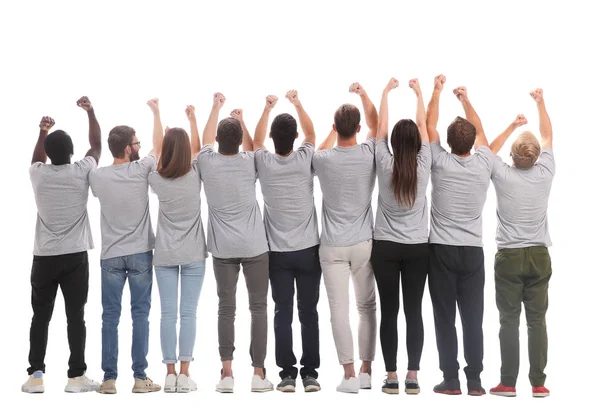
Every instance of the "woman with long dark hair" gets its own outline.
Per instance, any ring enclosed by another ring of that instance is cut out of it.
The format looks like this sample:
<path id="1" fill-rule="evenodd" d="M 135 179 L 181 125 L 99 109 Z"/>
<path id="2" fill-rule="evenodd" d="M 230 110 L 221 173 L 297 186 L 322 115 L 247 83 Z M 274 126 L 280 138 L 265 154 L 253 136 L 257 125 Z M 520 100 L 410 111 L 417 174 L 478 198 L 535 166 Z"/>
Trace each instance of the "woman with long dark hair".
<path id="1" fill-rule="evenodd" d="M 163 391 L 172 393 L 177 392 L 186 393 L 197 389 L 197 384 L 189 377 L 189 365 L 193 359 L 193 351 L 196 335 L 196 312 L 205 272 L 206 244 L 201 218 L 200 199 L 201 183 L 197 165 L 197 155 L 200 151 L 200 140 L 193 106 L 188 106 L 186 111 L 191 127 L 191 142 L 186 131 L 181 128 L 167 129 L 164 138 L 161 155 L 156 172 L 149 175 L 149 184 L 159 200 L 158 220 L 154 258 L 155 270 L 161 304 L 161 321 L 160 332 L 163 361 L 167 366 L 167 374 Z M 176 327 L 178 317 L 180 321 L 180 329 L 178 338 Z M 180 361 L 180 372 L 177 376 L 176 362 Z M 162 131 L 162 127 L 159 120 L 155 127 Z M 179 337 L 179 354 L 177 358 L 177 345 Z M 178 300 L 179 286 L 182 291 Z"/>
<path id="2" fill-rule="evenodd" d="M 416 123 L 409 119 L 401 119 L 394 126 L 390 139 L 392 153 L 388 146 L 388 93 L 398 86 L 398 81 L 392 78 L 383 92 L 380 109 L 375 154 L 379 193 L 371 260 L 379 292 L 382 313 L 380 329 L 380 338 L 387 376 L 381 391 L 392 394 L 400 393 L 396 365 L 398 343 L 397 320 L 399 309 L 400 283 L 402 287 L 403 304 L 406 321 L 406 341 L 408 356 L 408 370 L 405 382 L 405 393 L 418 394 L 420 390 L 417 379 L 424 338 L 421 306 L 429 264 L 428 249 L 428 213 L 426 193 L 431 167 L 431 154 L 426 126 L 425 109 L 418 79 L 410 80 L 409 87 L 416 93 L 417 99 Z"/>

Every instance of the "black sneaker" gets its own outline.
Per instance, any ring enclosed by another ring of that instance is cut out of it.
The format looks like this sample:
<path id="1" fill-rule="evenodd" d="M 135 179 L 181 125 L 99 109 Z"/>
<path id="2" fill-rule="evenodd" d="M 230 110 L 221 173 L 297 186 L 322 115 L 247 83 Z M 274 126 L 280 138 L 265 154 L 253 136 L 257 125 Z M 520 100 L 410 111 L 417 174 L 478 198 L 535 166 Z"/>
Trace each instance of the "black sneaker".
<path id="1" fill-rule="evenodd" d="M 279 384 L 277 386 L 277 390 L 283 392 L 295 392 L 296 380 L 289 376 L 288 376 L 284 378 L 283 378 Z"/>
<path id="2" fill-rule="evenodd" d="M 481 396 L 486 394 L 486 393 L 485 389 L 481 386 L 481 381 L 477 379 L 468 379 L 467 382 L 468 391 L 468 395 L 475 396 Z"/>
<path id="3" fill-rule="evenodd" d="M 399 394 L 399 384 L 398 380 L 386 379 L 384 380 L 384 384 L 382 387 L 382 392 L 389 394 Z"/>
<path id="4" fill-rule="evenodd" d="M 419 394 L 420 392 L 420 388 L 417 380 L 415 379 L 406 379 L 405 382 L 405 393 L 408 394 Z"/>
<path id="5" fill-rule="evenodd" d="M 444 381 L 434 387 L 434 392 L 436 393 L 450 395 L 461 395 L 462 393 L 460 387 L 460 383 L 459 379 L 455 378 L 455 379 L 444 380 Z"/>
<path id="6" fill-rule="evenodd" d="M 310 376 L 306 376 L 306 377 L 302 379 L 305 392 L 316 392 L 321 390 L 321 389 L 320 385 L 316 379 L 316 378 Z"/>

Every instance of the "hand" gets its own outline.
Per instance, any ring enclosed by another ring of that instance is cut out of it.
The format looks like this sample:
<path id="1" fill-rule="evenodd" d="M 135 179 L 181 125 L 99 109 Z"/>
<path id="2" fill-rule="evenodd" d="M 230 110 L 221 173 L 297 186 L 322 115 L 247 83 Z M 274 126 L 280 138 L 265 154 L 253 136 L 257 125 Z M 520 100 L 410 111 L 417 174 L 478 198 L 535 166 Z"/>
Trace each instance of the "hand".
<path id="1" fill-rule="evenodd" d="M 359 95 L 360 96 L 364 96 L 366 93 L 364 89 L 362 87 L 358 82 L 353 82 L 349 89 L 349 90 L 351 93 L 355 93 Z"/>
<path id="2" fill-rule="evenodd" d="M 520 113 L 512 123 L 512 125 L 515 129 L 528 123 L 528 122 L 524 115 Z"/>
<path id="3" fill-rule="evenodd" d="M 165 137 L 170 130 L 170 127 L 166 126 L 165 129 L 163 137 L 164 135 Z"/>
<path id="4" fill-rule="evenodd" d="M 87 112 L 90 112 L 88 111 L 92 110 L 92 105 L 88 97 L 86 96 L 84 96 L 79 99 L 78 99 L 76 103 L 77 105 L 78 106 L 82 108 Z"/>
<path id="5" fill-rule="evenodd" d="M 150 99 L 147 103 L 148 105 L 151 109 L 154 114 L 158 114 L 159 112 L 159 99 L 157 98 L 152 98 L 154 99 Z"/>
<path id="6" fill-rule="evenodd" d="M 224 104 L 226 99 L 224 95 L 221 93 L 218 92 L 213 95 L 213 108 L 221 109 L 222 108 Z"/>
<path id="7" fill-rule="evenodd" d="M 53 127 L 55 123 L 54 119 L 48 116 L 44 116 L 41 120 L 39 126 L 41 130 L 48 131 Z"/>
<path id="8" fill-rule="evenodd" d="M 386 86 L 385 90 L 389 92 L 390 91 L 393 89 L 397 88 L 399 84 L 399 81 L 396 79 L 392 77 Z"/>
<path id="9" fill-rule="evenodd" d="M 540 88 L 538 88 L 530 92 L 530 96 L 538 103 L 544 102 L 543 101 L 543 90 Z"/>
<path id="10" fill-rule="evenodd" d="M 186 115 L 189 121 L 194 121 L 196 120 L 195 111 L 195 107 L 192 105 L 188 105 L 185 110 Z"/>
<path id="11" fill-rule="evenodd" d="M 241 123 L 243 120 L 243 113 L 242 109 L 235 109 L 231 112 L 230 116 L 240 121 Z"/>
<path id="12" fill-rule="evenodd" d="M 286 93 L 286 97 L 295 107 L 299 107 L 300 106 L 300 102 L 298 96 L 298 92 L 295 90 L 291 90 Z"/>
<path id="13" fill-rule="evenodd" d="M 442 73 L 434 78 L 434 91 L 439 91 L 441 92 L 446 81 L 446 78 Z"/>
<path id="14" fill-rule="evenodd" d="M 416 78 L 409 80 L 409 86 L 412 90 L 413 89 L 417 96 L 419 96 L 421 95 L 421 91 L 419 82 L 417 78 Z"/>
<path id="15" fill-rule="evenodd" d="M 454 89 L 453 92 L 456 96 L 460 102 L 464 102 L 468 100 L 466 87 L 462 86 L 459 87 Z"/>
<path id="16" fill-rule="evenodd" d="M 266 98 L 265 111 L 271 111 L 277 103 L 278 99 L 276 96 L 272 95 L 268 95 Z"/>

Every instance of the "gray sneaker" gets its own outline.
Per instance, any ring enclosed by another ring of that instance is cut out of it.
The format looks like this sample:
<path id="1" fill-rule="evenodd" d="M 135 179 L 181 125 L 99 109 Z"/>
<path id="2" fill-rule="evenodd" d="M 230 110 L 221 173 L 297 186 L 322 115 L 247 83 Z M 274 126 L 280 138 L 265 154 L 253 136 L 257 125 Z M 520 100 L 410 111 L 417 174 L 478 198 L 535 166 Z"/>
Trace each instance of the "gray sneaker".
<path id="1" fill-rule="evenodd" d="M 289 376 L 284 378 L 283 378 L 279 384 L 277 386 L 277 390 L 283 392 L 295 392 L 296 381 L 292 378 Z"/>
<path id="2" fill-rule="evenodd" d="M 303 380 L 303 384 L 305 392 L 313 392 L 320 391 L 321 389 L 320 385 L 316 379 L 310 376 L 306 376 Z"/>

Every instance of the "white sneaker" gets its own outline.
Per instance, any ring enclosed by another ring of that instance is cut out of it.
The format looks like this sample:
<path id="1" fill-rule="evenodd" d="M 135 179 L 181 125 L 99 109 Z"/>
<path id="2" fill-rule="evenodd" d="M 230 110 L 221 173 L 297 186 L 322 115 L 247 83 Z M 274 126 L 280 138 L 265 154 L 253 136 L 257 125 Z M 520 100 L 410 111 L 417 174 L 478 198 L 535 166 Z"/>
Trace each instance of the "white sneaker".
<path id="1" fill-rule="evenodd" d="M 188 376 L 184 374 L 179 374 L 177 378 L 177 392 L 180 393 L 188 393 L 192 391 L 196 391 L 197 389 L 197 385 L 194 380 L 193 380 Z"/>
<path id="2" fill-rule="evenodd" d="M 22 392 L 31 393 L 44 393 L 43 374 L 40 370 L 34 372 L 22 386 Z"/>
<path id="3" fill-rule="evenodd" d="M 258 375 L 254 375 L 252 379 L 252 386 L 251 391 L 254 392 L 265 392 L 272 391 L 274 388 L 273 384 L 265 377 L 264 379 L 262 378 Z"/>
<path id="4" fill-rule="evenodd" d="M 84 374 L 84 375 L 74 378 L 69 378 L 67 384 L 65 388 L 65 392 L 72 393 L 76 393 L 96 391 L 100 387 L 100 383 L 94 381 L 89 378 Z"/>
<path id="5" fill-rule="evenodd" d="M 360 385 L 360 389 L 371 389 L 371 375 L 368 373 L 360 373 L 359 375 Z"/>
<path id="6" fill-rule="evenodd" d="M 234 384 L 234 380 L 233 377 L 228 376 L 220 380 L 216 387 L 216 391 L 222 393 L 233 393 Z"/>
<path id="7" fill-rule="evenodd" d="M 167 393 L 173 393 L 177 392 L 177 376 L 174 374 L 168 374 L 165 379 L 164 392 Z"/>
<path id="8" fill-rule="evenodd" d="M 355 377 L 353 377 L 346 379 L 344 378 L 341 383 L 337 386 L 336 390 L 339 392 L 348 393 L 358 393 L 360 388 L 360 383 L 359 379 Z"/>

